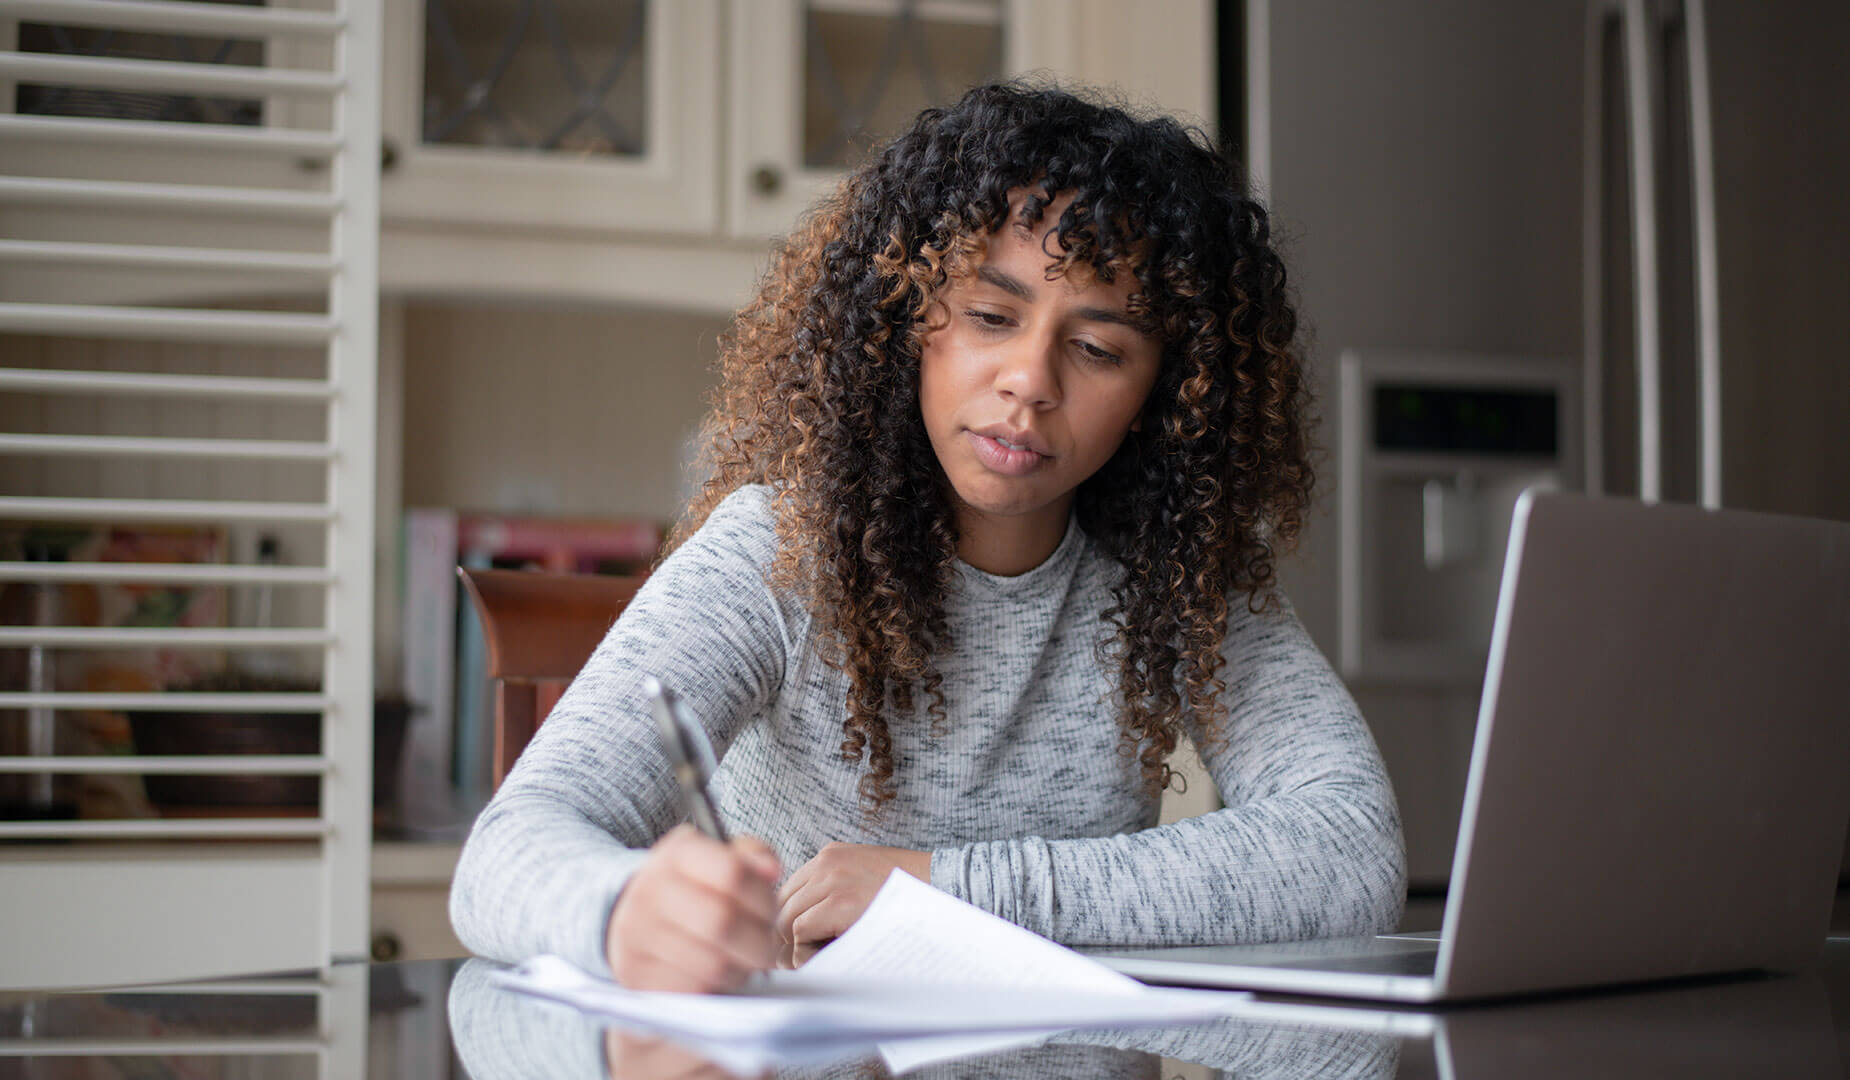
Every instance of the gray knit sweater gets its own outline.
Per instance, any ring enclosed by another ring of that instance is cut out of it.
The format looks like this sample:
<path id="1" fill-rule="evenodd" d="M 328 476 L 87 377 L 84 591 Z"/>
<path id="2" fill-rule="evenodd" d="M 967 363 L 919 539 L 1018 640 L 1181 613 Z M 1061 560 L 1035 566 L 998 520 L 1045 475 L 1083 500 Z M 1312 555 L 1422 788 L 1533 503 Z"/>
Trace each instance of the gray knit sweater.
<path id="1" fill-rule="evenodd" d="M 1224 647 L 1229 716 L 1224 739 L 1200 741 L 1226 809 L 1157 828 L 1158 800 L 1146 793 L 1136 764 L 1120 749 L 1103 612 L 1120 568 L 1074 524 L 1045 563 L 1017 577 L 995 577 L 961 563 L 947 608 L 951 645 L 938 656 L 949 723 L 938 735 L 923 718 L 892 723 L 898 795 L 875 820 L 866 817 L 855 787 L 865 766 L 840 760 L 848 677 L 819 659 L 803 603 L 767 587 L 776 540 L 768 490 L 751 486 L 731 494 L 646 583 L 581 671 L 476 823 L 460 858 L 450 902 L 456 934 L 476 954 L 512 961 L 547 951 L 604 972 L 604 931 L 618 893 L 653 841 L 681 820 L 680 804 L 639 685 L 651 673 L 680 694 L 723 760 L 713 782 L 717 806 L 733 832 L 763 837 L 792 872 L 832 840 L 930 850 L 933 886 L 1064 944 L 1170 945 L 1298 939 L 1386 931 L 1397 922 L 1404 899 L 1405 856 L 1395 801 L 1374 742 L 1353 701 L 1289 610 L 1257 617 L 1235 603 Z"/>

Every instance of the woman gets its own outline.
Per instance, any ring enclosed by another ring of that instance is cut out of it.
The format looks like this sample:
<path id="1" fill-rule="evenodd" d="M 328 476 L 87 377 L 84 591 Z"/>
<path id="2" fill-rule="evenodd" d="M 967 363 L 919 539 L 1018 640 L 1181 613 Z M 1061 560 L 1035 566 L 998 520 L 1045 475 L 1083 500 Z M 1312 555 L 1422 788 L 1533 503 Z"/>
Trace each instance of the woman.
<path id="1" fill-rule="evenodd" d="M 1141 120 L 1056 90 L 997 84 L 919 120 L 820 205 L 787 243 L 726 341 L 707 445 L 711 474 L 677 531 L 674 547 L 586 665 L 478 821 L 459 863 L 451 911 L 460 938 L 479 954 L 507 959 L 553 951 L 638 988 L 709 990 L 737 985 L 785 943 L 825 942 L 852 923 L 894 867 L 1030 929 L 1072 944 L 1156 945 L 1289 939 L 1389 930 L 1404 903 L 1404 855 L 1395 805 L 1376 748 L 1352 701 L 1275 590 L 1273 560 L 1296 540 L 1312 482 L 1296 319 L 1262 208 L 1245 195 L 1231 165 L 1170 119 Z M 723 757 L 713 794 L 739 840 L 728 847 L 676 826 L 680 806 L 639 687 L 648 674 L 677 690 Z M 1153 828 L 1181 733 L 1194 738 L 1228 808 L 1199 818 Z"/>

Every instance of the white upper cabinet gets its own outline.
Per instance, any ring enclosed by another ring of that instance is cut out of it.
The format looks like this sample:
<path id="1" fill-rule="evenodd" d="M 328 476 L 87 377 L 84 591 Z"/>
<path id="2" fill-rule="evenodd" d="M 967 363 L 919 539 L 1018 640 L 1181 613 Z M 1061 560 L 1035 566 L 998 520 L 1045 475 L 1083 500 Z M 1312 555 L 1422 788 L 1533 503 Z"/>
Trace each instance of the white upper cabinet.
<path id="1" fill-rule="evenodd" d="M 1072 72 L 1075 7 L 1067 0 L 726 0 L 628 0 L 388 0 L 384 129 L 388 155 L 382 206 L 387 226 L 435 223 L 750 239 L 779 234 L 867 153 L 928 105 L 946 103 L 976 82 L 1033 71 Z"/>
<path id="2" fill-rule="evenodd" d="M 524 228 L 712 234 L 718 227 L 718 116 L 721 79 L 713 58 L 720 40 L 719 0 L 387 0 L 384 125 L 388 157 L 382 192 L 385 225 L 442 223 Z"/>
<path id="3" fill-rule="evenodd" d="M 1027 74 L 1114 88 L 1138 101 L 1205 117 L 1212 85 L 1212 5 L 1203 0 L 1128 5 L 1121 0 L 385 0 L 386 6 L 382 284 L 391 291 L 604 302 L 726 313 L 749 298 L 771 237 L 783 233 L 873 147 L 900 131 L 922 107 L 950 102 L 975 82 Z"/>
<path id="4" fill-rule="evenodd" d="M 923 107 L 951 102 L 969 85 L 1037 70 L 1070 71 L 1072 64 L 1071 3 L 1056 0 L 731 0 L 730 129 L 726 194 L 729 226 L 736 235 L 759 237 L 782 232 L 874 148 L 903 129 Z"/>

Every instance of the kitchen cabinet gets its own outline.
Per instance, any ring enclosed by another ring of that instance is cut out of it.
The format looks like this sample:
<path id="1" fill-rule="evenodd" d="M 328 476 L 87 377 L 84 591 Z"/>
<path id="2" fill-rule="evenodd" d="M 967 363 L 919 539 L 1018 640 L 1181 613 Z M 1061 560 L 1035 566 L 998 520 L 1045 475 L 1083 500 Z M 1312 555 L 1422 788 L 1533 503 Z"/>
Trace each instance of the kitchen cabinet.
<path id="1" fill-rule="evenodd" d="M 384 223 L 595 231 L 632 230 L 708 236 L 719 227 L 717 143 L 719 0 L 387 0 L 382 125 L 388 158 L 381 194 Z"/>
<path id="2" fill-rule="evenodd" d="M 381 286 L 390 292 L 617 303 L 724 314 L 745 302 L 763 266 L 770 238 L 783 233 L 878 140 L 901 128 L 921 108 L 988 78 L 1026 74 L 1114 88 L 1137 100 L 1211 121 L 1213 12 L 1205 0 L 1182 0 L 1126 11 L 1102 0 L 642 0 L 608 4 L 591 0 L 387 0 L 384 125 L 389 161 L 382 186 Z"/>
<path id="3" fill-rule="evenodd" d="M 637 231 L 692 237 L 764 238 L 783 231 L 876 140 L 902 127 L 921 107 L 953 98 L 965 86 L 1002 75 L 1072 69 L 1071 4 L 1058 0 L 729 0 L 558 0 L 392 0 L 388 4 L 383 128 L 389 155 L 382 210 L 386 223 Z"/>
<path id="4" fill-rule="evenodd" d="M 763 237 L 781 232 L 840 179 L 873 145 L 903 129 L 922 108 L 954 99 L 962 88 L 997 77 L 1039 71 L 1072 71 L 1072 5 L 1061 0 L 903 3 L 891 0 L 732 0 L 728 101 L 727 228 L 735 236 Z"/>
<path id="5" fill-rule="evenodd" d="M 468 953 L 454 935 L 448 916 L 448 892 L 461 845 L 425 843 L 374 842 L 371 852 L 370 956 L 375 961 L 408 961 L 462 956 Z"/>

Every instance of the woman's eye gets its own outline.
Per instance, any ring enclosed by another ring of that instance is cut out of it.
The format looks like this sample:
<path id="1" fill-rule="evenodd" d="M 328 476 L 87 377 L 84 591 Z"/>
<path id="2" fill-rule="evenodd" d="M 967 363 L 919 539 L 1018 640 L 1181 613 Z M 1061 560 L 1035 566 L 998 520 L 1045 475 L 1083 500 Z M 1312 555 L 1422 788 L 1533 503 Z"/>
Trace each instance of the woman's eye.
<path id="1" fill-rule="evenodd" d="M 1084 340 L 1076 340 L 1074 343 L 1087 358 L 1093 361 L 1101 363 L 1115 365 L 1122 362 L 1122 357 L 1118 354 L 1110 352 Z"/>
<path id="2" fill-rule="evenodd" d="M 963 313 L 981 327 L 988 329 L 998 329 L 1006 326 L 1009 320 L 1007 316 L 992 312 L 977 310 L 968 310 Z"/>

